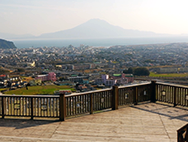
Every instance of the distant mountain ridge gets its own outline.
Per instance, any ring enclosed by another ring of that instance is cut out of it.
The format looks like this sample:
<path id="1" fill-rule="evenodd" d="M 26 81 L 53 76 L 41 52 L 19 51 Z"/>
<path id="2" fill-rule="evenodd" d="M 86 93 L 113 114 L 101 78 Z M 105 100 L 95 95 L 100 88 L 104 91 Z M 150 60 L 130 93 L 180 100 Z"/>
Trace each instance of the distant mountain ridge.
<path id="1" fill-rule="evenodd" d="M 17 35 L 15 34 L 4 33 L 0 33 L 0 38 L 7 39 L 24 39 L 35 38 L 35 36 L 30 34 Z"/>
<path id="2" fill-rule="evenodd" d="M 88 21 L 71 29 L 60 31 L 52 33 L 48 33 L 40 35 L 39 38 L 63 38 L 67 39 L 72 38 L 94 38 L 117 38 L 134 37 L 151 37 L 160 36 L 160 34 L 157 34 L 153 32 L 142 31 L 125 29 L 121 28 L 122 27 L 112 25 L 107 22 L 103 20 L 97 19 L 92 19 Z"/>
<path id="3" fill-rule="evenodd" d="M 0 49 L 11 49 L 16 48 L 16 47 L 13 42 L 2 39 L 0 39 Z"/>
<path id="4" fill-rule="evenodd" d="M 39 36 L 34 36 L 30 34 L 20 35 L 5 33 L 0 33 L 0 38 L 11 39 L 11 40 L 24 39 L 43 39 L 41 40 L 50 39 L 94 39 L 113 38 L 136 38 L 155 37 L 159 37 L 170 36 L 167 34 L 158 34 L 153 32 L 145 31 L 133 30 L 129 29 L 125 29 L 121 27 L 112 25 L 107 22 L 103 20 L 97 19 L 92 19 L 88 21 L 73 28 L 65 30 L 55 32 L 51 33 L 46 33 L 42 34 Z"/>

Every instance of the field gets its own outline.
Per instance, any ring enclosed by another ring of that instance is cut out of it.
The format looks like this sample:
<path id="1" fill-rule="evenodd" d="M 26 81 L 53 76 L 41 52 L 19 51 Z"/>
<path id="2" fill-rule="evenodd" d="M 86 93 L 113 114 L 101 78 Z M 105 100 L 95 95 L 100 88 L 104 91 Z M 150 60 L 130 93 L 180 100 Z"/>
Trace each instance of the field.
<path id="1" fill-rule="evenodd" d="M 16 90 L 11 90 L 4 93 L 7 94 L 11 94 L 26 95 L 36 95 L 38 94 L 42 95 L 49 94 L 54 94 L 54 91 L 61 90 L 71 89 L 71 91 L 75 91 L 75 89 L 70 87 L 71 86 L 59 86 L 53 85 L 50 85 L 46 86 L 28 86 L 28 90 L 25 88 L 18 89 Z"/>
<path id="2" fill-rule="evenodd" d="M 7 88 L 0 88 L 0 92 L 1 91 L 7 90 Z"/>
<path id="3" fill-rule="evenodd" d="M 188 77 L 188 73 L 178 73 L 164 74 L 157 74 L 152 72 L 151 71 L 149 76 L 152 77 Z"/>

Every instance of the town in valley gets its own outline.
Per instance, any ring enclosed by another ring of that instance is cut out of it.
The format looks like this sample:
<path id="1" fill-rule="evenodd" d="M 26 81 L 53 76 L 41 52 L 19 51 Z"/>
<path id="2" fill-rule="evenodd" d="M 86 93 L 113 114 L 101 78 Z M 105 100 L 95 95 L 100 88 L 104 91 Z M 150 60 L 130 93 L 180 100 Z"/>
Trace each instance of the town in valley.
<path id="1" fill-rule="evenodd" d="M 127 46 L 119 45 L 108 47 L 96 47 L 81 45 L 77 47 L 70 45 L 67 47 L 39 47 L 4 49 L 0 49 L 0 67 L 0 85 L 2 89 L 1 91 L 4 92 L 21 88 L 26 88 L 27 89 L 32 86 L 54 85 L 63 86 L 63 85 L 70 86 L 62 91 L 61 89 L 54 91 L 54 95 L 60 92 L 71 92 L 70 87 L 73 92 L 82 92 L 89 91 L 111 87 L 115 85 L 126 85 L 136 83 L 138 83 L 134 78 L 140 74 L 134 74 L 131 69 L 144 68 L 153 73 L 184 73 L 188 72 L 188 65 L 187 61 L 188 53 L 188 43 L 171 43 L 167 44 L 157 44 L 135 45 L 131 45 Z M 150 76 L 148 74 L 144 76 Z"/>

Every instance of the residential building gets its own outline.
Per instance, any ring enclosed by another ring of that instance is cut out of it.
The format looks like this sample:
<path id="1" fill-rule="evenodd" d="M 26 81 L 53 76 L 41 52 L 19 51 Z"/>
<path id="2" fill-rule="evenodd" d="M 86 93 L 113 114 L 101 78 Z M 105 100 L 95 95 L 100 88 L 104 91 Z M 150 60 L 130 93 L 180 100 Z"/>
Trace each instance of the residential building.
<path id="1" fill-rule="evenodd" d="M 41 79 L 41 81 L 56 81 L 56 74 L 53 72 L 49 72 L 48 74 L 42 75 L 36 75 L 38 76 L 34 78 L 36 79 Z"/>

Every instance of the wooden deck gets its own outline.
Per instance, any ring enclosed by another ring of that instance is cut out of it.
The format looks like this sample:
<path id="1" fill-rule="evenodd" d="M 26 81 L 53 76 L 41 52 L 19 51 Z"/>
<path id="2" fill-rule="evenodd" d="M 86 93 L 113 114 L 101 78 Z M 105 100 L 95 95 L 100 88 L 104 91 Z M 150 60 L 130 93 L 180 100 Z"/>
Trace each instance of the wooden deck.
<path id="1" fill-rule="evenodd" d="M 129 107 L 121 108 L 117 110 L 104 112 L 90 115 L 87 115 L 75 118 L 67 119 L 61 122 L 60 121 L 28 120 L 20 120 L 0 119 L 0 141 L 5 142 L 5 141 L 26 142 L 37 142 L 46 141 L 50 142 L 61 141 L 71 141 L 75 142 L 79 141 L 83 142 L 96 141 L 105 141 L 132 142 L 177 142 L 177 134 L 176 130 L 185 125 L 188 121 L 188 110 L 176 107 L 176 108 L 165 105 L 152 103 L 147 103 Z"/>

